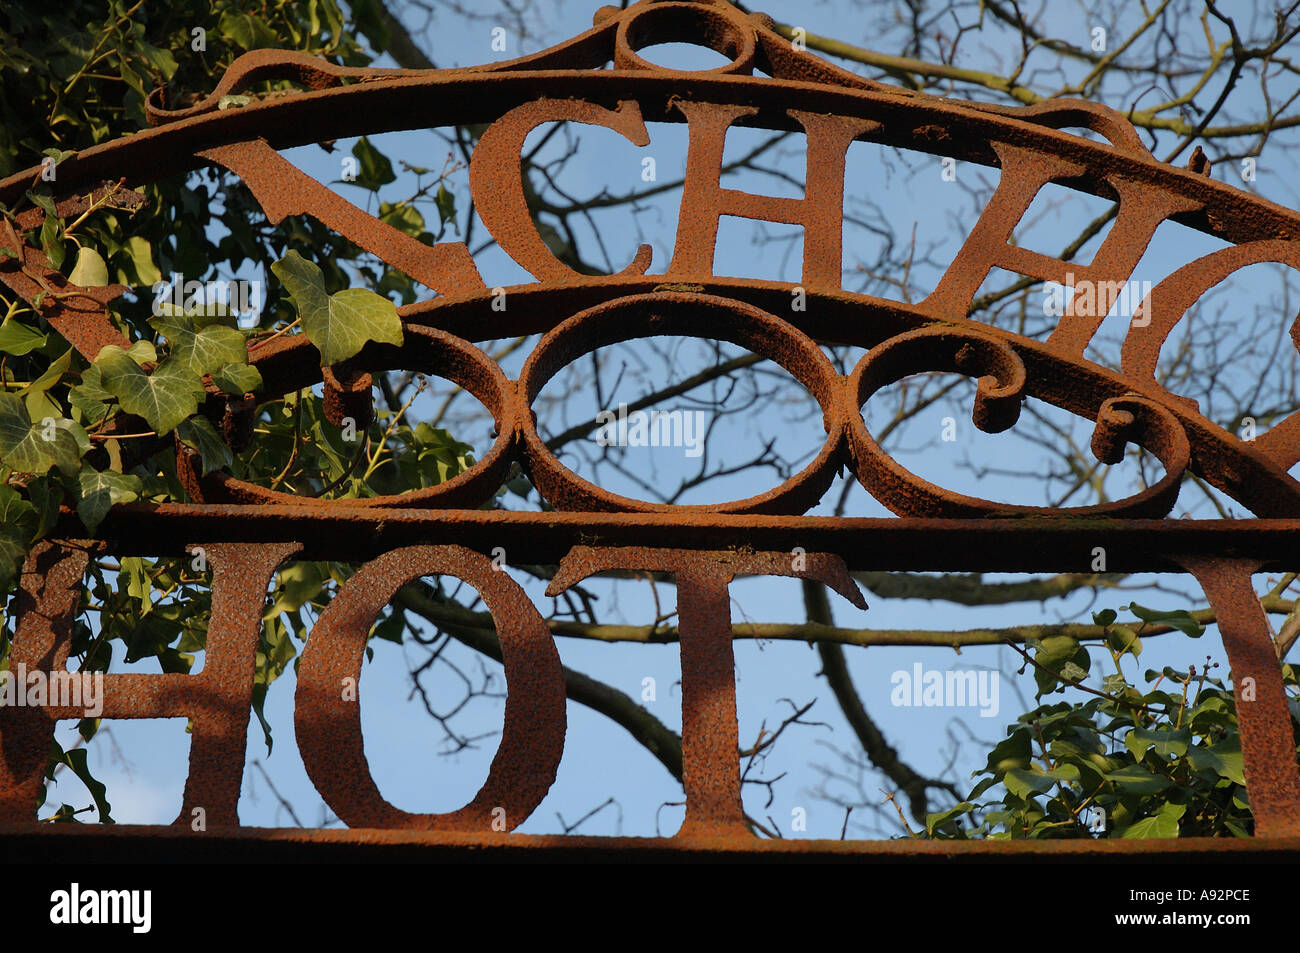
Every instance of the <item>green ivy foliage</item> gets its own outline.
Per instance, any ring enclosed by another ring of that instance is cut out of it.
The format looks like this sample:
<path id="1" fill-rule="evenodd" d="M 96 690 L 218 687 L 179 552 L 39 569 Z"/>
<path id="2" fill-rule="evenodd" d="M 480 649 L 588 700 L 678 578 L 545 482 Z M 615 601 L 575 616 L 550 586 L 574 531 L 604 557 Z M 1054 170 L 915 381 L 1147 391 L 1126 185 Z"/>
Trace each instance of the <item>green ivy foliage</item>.
<path id="1" fill-rule="evenodd" d="M 61 217 L 56 207 L 58 164 L 78 151 L 147 129 L 143 103 L 153 88 L 164 87 L 168 108 L 180 108 L 210 93 L 235 58 L 250 50 L 275 47 L 305 52 L 348 66 L 366 65 L 388 42 L 375 5 L 362 0 L 209 0 L 143 4 L 138 0 L 69 0 L 65 3 L 8 5 L 0 14 L 0 176 L 52 163 L 54 182 L 35 177 L 21 202 L 0 209 L 0 259 L 16 257 L 15 242 L 37 248 L 74 284 L 89 288 L 121 283 L 130 289 L 110 309 L 129 346 L 108 346 L 88 362 L 44 320 L 41 296 L 30 303 L 0 288 L 0 609 L 6 605 L 26 552 L 72 514 L 92 534 L 115 503 L 186 500 L 175 466 L 176 440 L 197 451 L 205 474 L 224 467 L 236 477 L 292 493 L 338 499 L 364 497 L 435 485 L 473 465 L 471 450 L 444 430 L 408 420 L 406 406 L 379 408 L 371 426 L 347 435 L 325 420 L 321 399 L 308 388 L 282 397 L 262 394 L 262 379 L 249 360 L 250 349 L 274 334 L 301 333 L 317 346 L 324 366 L 353 356 L 368 340 L 402 342 L 396 304 L 416 298 L 412 282 L 308 217 L 294 216 L 272 228 L 249 191 L 232 174 L 209 168 L 137 189 L 110 188 L 82 215 Z M 128 558 L 93 561 L 71 648 L 84 671 L 106 671 L 114 641 L 124 646 L 128 663 L 152 659 L 166 672 L 188 672 L 206 642 L 210 572 L 201 560 Z M 278 573 L 258 654 L 254 710 L 260 719 L 267 689 L 294 661 L 310 621 L 352 569 L 342 564 L 297 562 Z M 354 201 L 376 203 L 380 219 L 431 245 L 455 219 L 455 200 L 438 175 L 410 166 L 419 190 L 411 199 L 378 201 L 378 192 L 397 181 L 390 159 L 364 138 L 352 149 L 361 167 Z M 229 308 L 156 303 L 152 288 L 176 274 L 201 282 L 251 277 L 268 289 L 257 327 L 241 327 Z M 256 440 L 248 450 L 234 451 L 205 412 L 221 394 L 257 398 Z M 51 752 L 50 778 L 61 764 L 85 781 L 95 804 L 58 807 L 54 819 L 70 821 L 88 810 L 111 822 L 108 796 L 86 768 L 84 748 Z M 228 109 L 291 86 L 270 82 L 220 105 Z M 405 618 L 391 611 L 374 635 L 401 641 Z M 5 611 L 0 628 L 0 668 L 8 666 L 13 618 Z M 16 216 L 38 208 L 40 226 L 23 232 Z M 416 201 L 433 210 L 438 224 L 429 229 Z M 88 740 L 99 724 L 88 720 L 79 727 Z"/>
<path id="2" fill-rule="evenodd" d="M 1247 797 L 1234 691 L 1211 674 L 1217 665 L 1143 672 L 1141 687 L 1123 671 L 1125 661 L 1134 666 L 1142 651 L 1140 633 L 1151 623 L 1169 624 L 1196 638 L 1204 628 L 1186 611 L 1158 612 L 1133 603 L 1134 621 L 1120 624 L 1113 609 L 1093 615 L 1095 624 L 1105 627 L 1105 650 L 1116 671 L 1103 677 L 1101 692 L 1082 701 L 1042 704 L 1018 718 L 991 752 L 967 798 L 949 809 L 927 815 L 925 830 L 912 836 L 933 839 L 1169 838 L 1183 836 L 1252 836 L 1254 823 Z M 1026 654 L 1027 665 L 1033 665 L 1039 697 L 1076 688 L 1087 669 L 1088 650 L 1072 638 L 1044 639 Z M 1300 684 L 1293 666 L 1283 665 L 1283 680 L 1290 689 Z M 1293 729 L 1300 738 L 1300 704 L 1291 703 Z"/>
<path id="3" fill-rule="evenodd" d="M 379 408 L 374 422 L 352 441 L 325 419 L 321 402 L 309 389 L 260 402 L 253 446 L 235 453 L 200 409 L 210 393 L 259 395 L 262 380 L 249 362 L 249 347 L 296 327 L 319 348 L 323 364 L 343 360 L 370 340 L 401 342 L 394 300 L 414 301 L 412 282 L 309 218 L 291 217 L 271 228 L 250 193 L 228 173 L 206 170 L 130 192 L 112 191 L 72 221 L 59 216 L 50 187 L 35 180 L 20 206 L 0 209 L 0 258 L 13 256 L 9 228 L 81 287 L 126 284 L 135 294 L 116 300 L 112 313 L 129 342 L 85 361 L 41 316 L 41 304 L 0 294 L 0 607 L 10 594 L 24 555 L 69 510 L 92 532 L 116 503 L 186 499 L 174 466 L 174 438 L 198 452 L 204 472 L 226 468 L 236 477 L 297 494 L 345 500 L 436 485 L 472 465 L 471 449 L 443 429 L 405 419 L 405 407 Z M 1141 656 L 1143 627 L 1159 622 L 1198 636 L 1202 627 L 1186 612 L 1159 613 L 1133 605 L 1134 621 L 1119 624 L 1113 611 L 1097 615 L 1117 672 L 1103 679 L 1103 696 L 1041 705 L 1009 726 L 964 802 L 929 817 L 921 838 L 1024 838 L 1248 835 L 1253 824 L 1246 799 L 1233 694 L 1209 672 L 1147 671 L 1139 689 L 1121 668 Z M 388 42 L 372 3 L 331 0 L 111 0 L 66 0 L 57 4 L 9 4 L 0 13 L 0 177 L 67 156 L 146 128 L 143 105 L 150 90 L 163 85 L 174 108 L 208 93 L 238 55 L 264 46 L 300 50 L 346 65 L 365 65 Z M 74 628 L 72 651 L 84 671 L 106 671 L 116 641 L 130 662 L 154 659 L 164 672 L 189 672 L 206 643 L 210 571 L 201 558 L 94 560 Z M 273 733 L 262 712 L 268 688 L 294 662 L 310 622 L 353 571 L 348 564 L 300 561 L 287 564 L 277 575 L 258 648 L 254 706 L 270 749 Z M 351 149 L 360 169 L 352 186 L 376 201 L 379 219 L 430 245 L 455 221 L 455 197 L 429 169 L 404 165 L 422 183 L 410 199 L 379 201 L 379 193 L 397 180 L 391 160 L 364 137 Z M 199 280 L 253 273 L 284 293 L 267 296 L 258 328 L 242 328 L 222 309 L 154 308 L 150 288 L 175 272 Z M 1028 655 L 1041 696 L 1079 685 L 1093 664 L 1089 650 L 1066 636 L 1033 644 Z M 53 819 L 72 822 L 88 810 L 111 822 L 108 794 L 87 768 L 85 748 L 53 746 L 48 777 L 64 766 L 86 784 L 92 805 L 59 805 Z M 396 607 L 375 628 L 373 636 L 401 642 L 407 621 Z M 0 667 L 7 666 L 13 621 L 7 612 L 0 623 Z M 15 215 L 40 208 L 40 226 L 21 234 Z M 279 88 L 270 85 L 222 104 L 232 109 Z M 130 439 L 104 439 L 108 427 L 125 422 Z M 85 719 L 78 728 L 89 741 L 99 722 Z M 427 223 L 416 199 L 437 219 Z"/>

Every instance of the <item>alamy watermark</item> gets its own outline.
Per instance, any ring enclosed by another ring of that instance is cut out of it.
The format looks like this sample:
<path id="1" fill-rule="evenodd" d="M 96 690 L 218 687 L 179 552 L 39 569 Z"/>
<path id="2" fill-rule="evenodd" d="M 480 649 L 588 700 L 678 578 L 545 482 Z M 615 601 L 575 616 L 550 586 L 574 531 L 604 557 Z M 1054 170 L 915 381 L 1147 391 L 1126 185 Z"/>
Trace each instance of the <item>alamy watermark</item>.
<path id="1" fill-rule="evenodd" d="M 918 661 L 909 670 L 896 670 L 891 677 L 892 690 L 890 696 L 891 704 L 897 707 L 942 707 L 951 708 L 978 707 L 980 717 L 995 717 L 999 710 L 1000 672 L 990 669 L 951 669 L 947 670 L 925 669 Z"/>
<path id="2" fill-rule="evenodd" d="M 230 315 L 246 318 L 256 318 L 262 311 L 262 282 L 254 280 L 214 280 L 206 282 L 195 280 L 186 281 L 183 273 L 175 273 L 171 283 L 160 281 L 152 286 L 153 299 L 152 312 L 156 317 L 166 313 L 216 317 Z"/>
<path id="3" fill-rule="evenodd" d="M 0 671 L 0 707 L 58 707 L 82 709 L 86 718 L 99 718 L 103 712 L 104 676 L 103 672 L 84 672 L 28 670 L 25 663 L 19 662 L 14 670 Z"/>
<path id="4" fill-rule="evenodd" d="M 1049 317 L 1064 317 L 1068 306 L 1076 316 L 1105 317 L 1114 307 L 1120 315 L 1130 317 L 1133 327 L 1147 327 L 1150 323 L 1150 299 L 1152 281 L 1092 281 L 1086 278 L 1075 282 L 1074 272 L 1069 272 L 1065 284 L 1049 281 L 1044 284 L 1043 314 Z"/>
<path id="5" fill-rule="evenodd" d="M 642 447 L 684 447 L 686 457 L 698 457 L 702 454 L 706 425 L 706 413 L 701 410 L 646 411 L 640 410 L 629 412 L 627 403 L 620 403 L 617 411 L 603 410 L 597 414 L 596 421 L 600 426 L 595 438 L 599 446 Z"/>
<path id="6" fill-rule="evenodd" d="M 67 890 L 55 890 L 50 895 L 51 907 L 49 917 L 51 923 L 58 925 L 92 924 L 96 925 L 111 924 L 129 925 L 136 934 L 151 932 L 152 891 L 148 889 L 85 889 L 74 881 Z"/>

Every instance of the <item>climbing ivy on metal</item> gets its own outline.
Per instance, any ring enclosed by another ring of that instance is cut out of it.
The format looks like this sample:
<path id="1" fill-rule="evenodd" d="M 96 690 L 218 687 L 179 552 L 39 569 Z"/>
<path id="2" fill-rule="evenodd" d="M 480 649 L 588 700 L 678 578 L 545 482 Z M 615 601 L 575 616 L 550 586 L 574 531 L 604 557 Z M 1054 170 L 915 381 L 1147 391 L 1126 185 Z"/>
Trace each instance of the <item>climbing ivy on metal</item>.
<path id="1" fill-rule="evenodd" d="M 350 68 L 270 49 L 241 56 L 207 99 L 177 110 L 153 94 L 147 112 L 156 128 L 72 155 L 58 167 L 58 211 L 67 215 L 114 181 L 133 187 L 214 164 L 240 176 L 272 222 L 307 214 L 435 292 L 433 299 L 402 307 L 403 345 L 371 344 L 349 362 L 324 369 L 306 337 L 281 335 L 252 356 L 268 399 L 323 381 L 330 420 L 371 419 L 371 372 L 398 368 L 436 374 L 470 391 L 494 416 L 498 437 L 483 459 L 447 483 L 398 495 L 342 502 L 305 499 L 203 469 L 178 441 L 177 469 L 193 502 L 117 505 L 91 540 L 73 519 L 33 551 L 23 571 L 11 663 L 49 672 L 65 669 L 84 570 L 93 554 L 171 556 L 202 549 L 214 571 L 211 622 L 202 674 L 107 675 L 104 718 L 191 717 L 190 765 L 177 832 L 201 806 L 209 830 L 235 828 L 264 595 L 277 567 L 288 558 L 369 560 L 340 590 L 307 639 L 298 679 L 294 725 L 306 770 L 326 803 L 350 828 L 432 832 L 492 845 L 530 816 L 556 779 L 565 737 L 565 692 L 559 657 L 545 622 L 521 589 L 484 555 L 501 545 L 519 562 L 559 564 L 549 595 L 605 570 L 654 570 L 674 575 L 679 591 L 686 820 L 671 844 L 768 851 L 810 847 L 755 839 L 742 814 L 728 584 L 738 573 L 815 578 L 864 608 L 848 570 L 1080 571 L 1105 546 L 1112 571 L 1187 572 L 1200 581 L 1216 614 L 1237 686 L 1253 679 L 1251 700 L 1237 699 L 1246 775 L 1258 839 L 1300 837 L 1300 774 L 1280 669 L 1250 574 L 1300 564 L 1300 485 L 1286 471 L 1300 459 L 1300 413 L 1247 442 L 1206 419 L 1194 402 L 1165 391 L 1153 376 L 1162 343 L 1204 291 L 1248 264 L 1277 261 L 1300 269 L 1300 215 L 1201 174 L 1157 162 L 1122 115 L 1083 100 L 1009 108 L 932 97 L 865 80 L 793 47 L 762 14 L 744 15 L 722 0 L 641 1 L 624 10 L 601 8 L 590 31 L 536 55 L 490 66 L 432 71 Z M 540 439 L 530 406 L 550 377 L 572 360 L 610 343 L 666 334 L 726 340 L 779 363 L 810 391 L 822 409 L 826 443 L 804 470 L 762 495 L 709 507 L 655 505 L 614 495 L 569 471 Z M 403 584 L 429 574 L 456 575 L 480 591 L 496 622 L 508 687 L 504 731 L 487 782 L 466 807 L 448 814 L 409 814 L 387 803 L 370 776 L 362 746 L 359 702 L 340 700 L 339 684 L 359 677 L 369 626 Z M 882 450 L 864 423 L 861 406 L 878 389 L 921 371 L 956 372 L 978 380 L 972 422 L 987 433 L 1012 428 L 1027 396 L 1096 422 L 1091 448 L 1102 462 L 1119 462 L 1130 443 L 1152 452 L 1166 469 L 1162 480 L 1127 499 L 1075 509 L 1014 506 L 957 494 L 915 476 Z M 607 127 L 640 146 L 650 142 L 645 122 L 686 122 L 690 142 L 675 245 L 666 272 L 649 276 L 649 246 L 613 276 L 584 276 L 553 256 L 530 219 L 521 182 L 521 148 L 531 129 L 560 120 Z M 840 286 L 845 150 L 859 139 L 999 167 L 1000 183 L 932 295 L 914 304 L 847 292 Z M 512 306 L 500 312 L 464 243 L 424 244 L 367 214 L 293 167 L 279 151 L 312 142 L 394 130 L 485 123 L 468 171 L 476 210 L 497 243 L 537 280 L 506 289 Z M 123 287 L 72 287 L 35 247 L 26 247 L 0 266 L 0 281 L 30 302 L 46 291 L 41 314 L 86 358 L 125 340 L 106 314 Z M 1084 351 L 1161 223 L 1170 219 L 1232 243 L 1178 270 L 1152 290 L 1125 340 L 1118 372 L 1091 362 Z M 1053 181 L 1118 202 L 1118 217 L 1090 265 L 1062 261 L 1008 241 L 1040 189 Z M 80 717 L 74 708 L 0 708 L 0 823 L 11 832 L 33 827 L 56 719 Z M 805 310 L 790 313 L 791 284 L 712 274 L 721 215 L 803 226 Z M 736 124 L 804 132 L 807 142 L 807 189 L 800 199 L 750 194 L 720 186 L 725 133 Z M 969 319 L 975 294 L 993 267 L 1036 279 L 1099 289 L 1090 308 L 1070 304 L 1047 340 L 1033 340 Z M 1189 472 L 1248 507 L 1256 519 L 1188 522 L 1166 519 Z M 896 519 L 805 517 L 844 466 Z M 687 73 L 650 64 L 637 50 L 666 41 L 703 43 L 731 60 L 719 68 Z M 236 448 L 250 440 L 255 401 L 211 390 L 204 410 Z M 515 462 L 523 466 L 553 512 L 484 509 Z M 540 333 L 518 379 L 511 381 L 474 341 Z M 217 104 L 263 80 L 293 79 L 306 90 L 225 110 Z M 818 342 L 868 349 L 850 375 L 837 374 Z M 12 203 L 39 169 L 0 181 L 0 201 Z M 1023 849 L 990 843 L 960 849 Z"/>

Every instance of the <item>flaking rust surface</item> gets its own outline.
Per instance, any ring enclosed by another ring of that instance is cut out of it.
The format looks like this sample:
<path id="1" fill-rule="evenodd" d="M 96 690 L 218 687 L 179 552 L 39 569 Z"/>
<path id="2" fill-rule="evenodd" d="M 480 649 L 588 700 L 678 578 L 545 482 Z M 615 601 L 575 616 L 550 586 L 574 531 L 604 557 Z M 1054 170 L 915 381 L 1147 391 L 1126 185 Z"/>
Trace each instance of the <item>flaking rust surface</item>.
<path id="1" fill-rule="evenodd" d="M 746 15 L 721 0 L 640 3 L 599 9 L 592 30 L 536 55 L 479 68 L 433 71 L 344 68 L 287 51 L 259 50 L 237 59 L 208 98 L 172 111 L 160 90 L 146 104 L 155 129 L 82 151 L 59 165 L 59 214 L 87 207 L 96 189 L 132 188 L 212 163 L 239 175 L 272 222 L 308 214 L 432 290 L 435 298 L 402 308 L 404 345 L 371 345 L 344 364 L 325 368 L 305 336 L 285 335 L 249 351 L 268 400 L 322 382 L 328 420 L 364 428 L 373 418 L 372 375 L 397 368 L 438 375 L 468 390 L 492 414 L 498 436 L 485 457 L 447 483 L 392 496 L 335 502 L 297 497 L 202 468 L 177 440 L 177 466 L 189 503 L 119 505 L 88 540 L 71 514 L 29 556 L 22 576 L 12 660 L 46 672 L 64 668 L 87 562 L 101 555 L 202 553 L 215 572 L 205 668 L 201 675 L 107 675 L 105 718 L 193 717 L 194 733 L 182 811 L 173 827 L 152 829 L 160 844 L 184 835 L 200 807 L 222 851 L 260 843 L 587 850 L 593 839 L 509 836 L 544 799 L 559 771 L 566 727 L 563 670 L 545 619 L 486 554 L 503 545 L 516 563 L 558 562 L 551 596 L 600 571 L 662 571 L 676 577 L 681 636 L 685 821 L 676 839 L 599 839 L 610 850 L 687 852 L 776 851 L 891 856 L 1224 854 L 1242 846 L 1141 840 L 871 844 L 757 840 L 742 809 L 729 583 L 738 573 L 816 578 L 865 609 L 849 568 L 1057 571 L 1085 565 L 1094 545 L 1110 546 L 1113 570 L 1190 571 L 1201 583 L 1216 613 L 1233 672 L 1257 849 L 1294 850 L 1300 833 L 1300 784 L 1290 715 L 1268 625 L 1250 588 L 1251 571 L 1300 566 L 1300 486 L 1286 471 L 1300 459 L 1300 413 L 1247 443 L 1206 419 L 1195 402 L 1166 391 L 1153 376 L 1162 343 L 1206 290 L 1246 265 L 1275 261 L 1300 269 L 1300 215 L 1214 180 L 1202 155 L 1181 170 L 1156 162 L 1122 114 L 1072 99 L 1018 109 L 947 100 L 865 80 L 793 48 L 763 14 Z M 762 495 L 705 507 L 659 505 L 618 496 L 568 470 L 539 435 L 531 404 L 553 374 L 597 347 L 662 334 L 730 341 L 782 366 L 819 402 L 826 442 L 806 468 Z M 494 616 L 508 688 L 503 734 L 486 783 L 465 808 L 446 814 L 407 814 L 384 800 L 367 766 L 360 728 L 361 662 L 372 623 L 405 582 L 446 573 L 475 586 Z M 977 381 L 972 423 L 990 434 L 1011 428 L 1031 395 L 1095 422 L 1093 454 L 1116 463 L 1131 444 L 1152 452 L 1166 476 L 1128 499 L 1069 509 L 1016 506 L 965 496 L 916 477 L 878 446 L 861 408 L 880 389 L 921 371 L 961 373 Z M 519 149 L 533 128 L 561 120 L 603 127 L 646 146 L 649 120 L 687 123 L 688 153 L 677 235 L 664 273 L 651 275 L 649 245 L 614 276 L 582 276 L 551 256 L 524 203 Z M 999 168 L 1000 184 L 932 295 L 914 305 L 845 292 L 840 286 L 845 152 L 854 140 L 910 148 Z M 278 150 L 323 139 L 460 122 L 487 123 L 468 170 L 478 212 L 498 244 L 538 281 L 504 290 L 512 306 L 499 312 L 464 243 L 423 244 L 367 214 L 289 164 Z M 295 702 L 295 731 L 308 774 L 330 808 L 355 830 L 286 832 L 239 829 L 237 811 L 262 607 L 275 570 L 291 557 L 366 561 L 333 598 L 305 643 Z M 55 719 L 80 717 L 71 708 L 0 708 L 0 827 L 23 843 L 23 830 L 127 844 L 151 829 L 76 835 L 36 823 L 35 810 Z M 125 340 L 106 312 L 123 287 L 75 288 L 15 232 L 19 254 L 0 263 L 0 282 L 32 304 L 86 358 Z M 1144 302 L 1151 320 L 1127 332 L 1118 373 L 1086 360 L 1084 351 L 1163 220 L 1175 220 L 1232 243 L 1160 281 Z M 1040 188 L 1057 179 L 1119 203 L 1117 218 L 1089 266 L 1066 262 L 1009 243 Z M 992 268 L 1063 284 L 1090 282 L 1105 296 L 1083 312 L 1076 294 L 1047 341 L 1033 341 L 968 319 L 972 300 Z M 804 197 L 755 196 L 719 185 L 726 132 L 738 124 L 803 132 L 808 140 Z M 805 251 L 800 285 L 712 275 L 721 215 L 802 226 Z M 1167 519 L 1188 473 L 1219 488 L 1264 519 L 1185 523 Z M 899 518 L 889 520 L 806 517 L 843 467 Z M 204 410 L 237 451 L 254 440 L 255 395 L 225 396 L 211 386 Z M 730 59 L 722 68 L 687 73 L 650 64 L 637 50 L 669 41 L 704 43 Z M 554 512 L 518 514 L 486 507 L 514 464 L 523 467 Z M 542 335 L 514 381 L 473 342 L 508 335 Z M 221 110 L 220 100 L 269 79 L 293 79 L 306 90 Z M 856 344 L 867 352 L 849 375 L 837 374 L 818 344 Z M 0 200 L 13 206 L 39 169 L 0 181 Z M 1106 142 L 1073 136 L 1064 127 L 1086 127 Z M 23 230 L 41 224 L 30 210 L 18 216 Z"/>

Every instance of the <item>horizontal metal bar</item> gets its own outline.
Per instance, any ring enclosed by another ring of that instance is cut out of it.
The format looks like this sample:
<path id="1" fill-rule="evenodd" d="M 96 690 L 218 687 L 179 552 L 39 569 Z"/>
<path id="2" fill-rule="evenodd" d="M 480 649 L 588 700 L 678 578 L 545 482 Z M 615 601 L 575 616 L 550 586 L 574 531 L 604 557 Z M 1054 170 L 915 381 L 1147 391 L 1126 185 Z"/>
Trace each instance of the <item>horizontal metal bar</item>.
<path id="1" fill-rule="evenodd" d="M 305 558 L 361 561 L 403 545 L 459 544 L 486 553 L 501 546 L 509 563 L 557 563 L 574 545 L 674 547 L 683 549 L 824 552 L 840 556 L 851 570 L 897 570 L 1041 572 L 1092 571 L 1100 548 L 1108 571 L 1183 572 L 1176 557 L 1191 555 L 1258 559 L 1262 569 L 1291 569 L 1300 564 L 1300 520 L 1278 519 L 1224 520 L 1133 520 L 1056 518 L 959 519 L 830 517 L 716 514 L 703 509 L 670 513 L 517 512 L 501 510 L 445 510 L 379 509 L 342 503 L 323 506 L 261 505 L 130 504 L 114 508 L 97 533 L 115 553 L 138 555 L 181 555 L 189 544 L 228 542 L 302 542 Z M 62 520 L 55 535 L 73 539 L 85 536 L 74 516 Z"/>
<path id="2" fill-rule="evenodd" d="M 1295 862 L 1300 859 L 1300 838 L 1223 838 L 954 841 L 889 840 L 873 841 L 802 840 L 711 837 L 655 838 L 442 833 L 367 829 L 238 829 L 192 833 L 186 828 L 115 825 L 111 827 L 80 825 L 5 825 L 0 825 L 0 858 L 6 863 L 85 862 L 89 856 L 101 861 L 192 862 L 335 862 L 352 860 L 521 862 L 590 861 L 724 861 L 730 859 L 773 862 L 985 862 L 989 860 L 1031 862 L 1135 859 L 1222 862 L 1237 861 Z"/>

